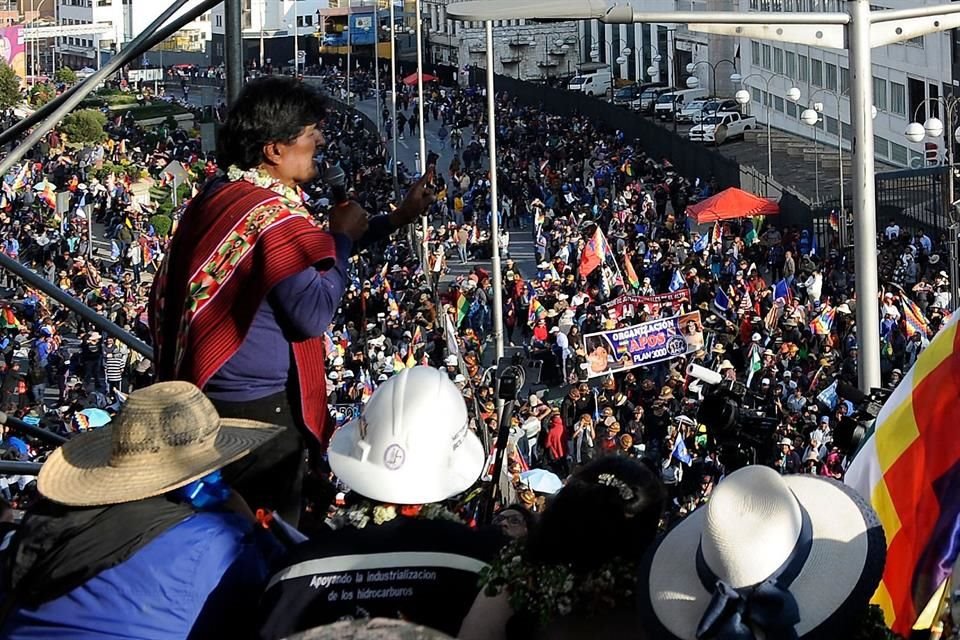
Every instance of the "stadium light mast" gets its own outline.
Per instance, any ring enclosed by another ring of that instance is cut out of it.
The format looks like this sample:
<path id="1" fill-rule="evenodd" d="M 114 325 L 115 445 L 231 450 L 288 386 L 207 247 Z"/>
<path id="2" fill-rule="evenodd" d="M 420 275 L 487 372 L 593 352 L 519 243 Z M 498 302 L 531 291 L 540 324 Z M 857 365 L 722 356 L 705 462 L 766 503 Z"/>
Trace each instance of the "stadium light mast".
<path id="1" fill-rule="evenodd" d="M 595 20 L 610 24 L 655 23 L 686 24 L 691 31 L 811 45 L 847 51 L 850 59 L 850 91 L 852 123 L 852 170 L 858 337 L 858 376 L 860 389 L 865 392 L 880 385 L 880 326 L 878 305 L 875 300 L 878 290 L 873 123 L 872 48 L 904 41 L 923 35 L 960 27 L 960 4 L 945 4 L 898 10 L 870 10 L 870 0 L 847 0 L 847 12 L 812 13 L 808 12 L 642 12 L 629 5 L 607 5 L 606 0 L 528 0 L 521 3 L 514 0 L 473 0 L 448 4 L 446 13 L 451 20 L 482 21 L 518 19 L 537 20 Z"/>

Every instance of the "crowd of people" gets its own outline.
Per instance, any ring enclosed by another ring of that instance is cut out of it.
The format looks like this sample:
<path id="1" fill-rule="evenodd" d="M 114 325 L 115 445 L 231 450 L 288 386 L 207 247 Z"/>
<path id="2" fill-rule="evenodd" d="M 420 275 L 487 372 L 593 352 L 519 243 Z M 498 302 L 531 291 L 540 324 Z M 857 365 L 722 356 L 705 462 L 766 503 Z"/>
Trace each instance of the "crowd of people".
<path id="1" fill-rule="evenodd" d="M 694 560 L 704 518 L 719 518 L 744 493 L 768 492 L 775 514 L 801 508 L 813 518 L 831 518 L 827 505 L 847 505 L 841 525 L 863 542 L 865 560 L 835 580 L 832 605 L 798 599 L 802 637 L 850 625 L 880 630 L 862 585 L 879 580 L 883 544 L 866 508 L 837 485 L 853 450 L 848 433 L 867 408 L 856 387 L 857 337 L 852 262 L 834 230 L 779 228 L 775 217 L 735 220 L 697 228 L 685 210 L 721 190 L 709 176 L 683 176 L 614 129 L 496 95 L 503 289 L 502 335 L 539 369 L 542 383 L 524 387 L 509 411 L 498 412 L 491 339 L 494 332 L 490 183 L 486 167 L 486 98 L 482 90 L 431 86 L 423 110 L 439 123 L 446 161 L 426 175 L 435 194 L 427 229 L 349 232 L 353 251 L 330 250 L 343 289 L 322 332 L 326 402 L 338 428 L 305 448 L 308 467 L 299 504 L 274 504 L 234 476 L 233 462 L 253 449 L 275 451 L 285 436 L 260 423 L 241 454 L 238 397 L 226 376 L 203 396 L 184 383 L 151 384 L 167 363 L 143 357 L 14 278 L 6 279 L 1 409 L 72 440 L 61 450 L 4 428 L 4 460 L 48 460 L 39 480 L 7 475 L 0 488 L 13 506 L 33 512 L 3 565 L 3 590 L 16 596 L 0 618 L 12 637 L 39 637 L 64 624 L 83 626 L 70 599 L 137 582 L 175 548 L 203 557 L 207 578 L 171 601 L 164 588 L 183 588 L 176 567 L 145 596 L 163 603 L 170 627 L 151 636 L 122 602 L 104 598 L 84 615 L 127 637 L 216 637 L 229 619 L 232 634 L 277 638 L 346 617 L 398 617 L 467 638 L 602 637 L 736 638 L 723 625 L 751 625 L 708 614 L 710 594 L 697 580 L 702 567 L 684 566 L 674 579 L 664 557 Z M 121 118 L 108 124 L 106 142 L 77 148 L 54 131 L 29 160 L 5 179 L 0 224 L 5 252 L 148 344 L 158 337 L 149 294 L 184 208 L 169 213 L 173 229 L 157 228 L 156 204 L 137 199 L 132 172 L 102 174 L 104 164 L 141 168 L 162 184 L 173 159 L 188 169 L 194 196 L 230 169 L 201 154 L 199 140 L 183 131 L 147 130 Z M 880 236 L 883 385 L 894 387 L 951 312 L 944 239 L 901 229 L 892 220 Z M 396 191 L 384 142 L 393 125 L 385 111 L 383 133 L 350 110 L 329 110 L 313 160 L 319 168 L 342 167 L 349 199 L 384 221 L 406 202 Z M 648 322 L 661 327 L 681 315 L 684 352 L 646 359 L 645 349 L 591 343 Z M 152 533 L 133 541 L 110 536 L 102 557 L 64 579 L 58 567 L 90 537 L 70 537 L 81 526 L 86 536 L 109 530 L 121 517 Z M 737 584 L 743 556 L 707 568 L 734 589 L 774 577 L 797 541 L 770 527 L 783 555 L 755 580 Z M 217 456 L 195 463 L 184 477 L 148 473 L 200 448 L 200 430 L 219 430 Z M 738 535 L 760 535 L 765 514 L 750 513 L 703 537 L 703 545 L 743 545 Z M 314 179 L 293 194 L 316 219 L 326 220 L 340 203 L 328 185 Z M 522 264 L 509 254 L 509 235 L 528 234 L 537 247 L 537 264 Z M 397 81 L 398 125 L 416 120 L 416 91 Z M 122 444 L 149 442 L 144 425 L 181 434 L 142 450 Z M 738 424 L 721 424 L 712 413 L 720 401 L 739 407 Z M 335 94 L 344 78 L 329 70 L 311 81 Z M 405 193 L 418 176 L 398 164 L 398 181 Z M 446 272 L 454 260 L 473 265 L 469 275 L 453 277 Z M 716 374 L 719 384 L 687 374 L 691 364 Z M 220 519 L 187 518 L 212 506 L 225 511 Z M 796 624 L 792 618 L 763 629 L 773 637 Z M 692 593 L 683 607 L 655 594 Z M 238 506 L 217 471 L 253 508 Z M 108 454 L 79 451 L 96 438 Z M 89 495 L 109 480 L 116 495 Z M 268 455 L 253 453 L 254 464 L 278 464 Z M 162 403 L 176 404 L 180 414 L 157 410 Z M 55 561 L 35 562 L 44 549 Z M 373 86 L 361 71 L 357 86 Z"/>

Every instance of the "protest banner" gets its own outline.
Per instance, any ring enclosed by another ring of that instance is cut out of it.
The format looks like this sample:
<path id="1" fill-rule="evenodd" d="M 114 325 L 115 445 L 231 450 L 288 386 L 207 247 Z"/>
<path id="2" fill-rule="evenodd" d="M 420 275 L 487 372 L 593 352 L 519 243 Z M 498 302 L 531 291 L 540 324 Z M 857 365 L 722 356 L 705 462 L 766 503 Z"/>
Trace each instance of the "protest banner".
<path id="1" fill-rule="evenodd" d="M 351 421 L 356 418 L 360 417 L 363 405 L 358 402 L 353 404 L 327 404 L 331 414 L 334 418 L 338 428 Z"/>
<path id="2" fill-rule="evenodd" d="M 699 311 L 638 324 L 629 327 L 587 334 L 584 338 L 587 355 L 588 377 L 595 377 L 684 356 L 704 347 L 703 329 Z"/>
<path id="3" fill-rule="evenodd" d="M 608 316 L 618 321 L 627 318 L 633 318 L 645 311 L 651 316 L 658 316 L 663 307 L 670 307 L 674 313 L 681 313 L 683 303 L 689 303 L 691 298 L 689 289 L 685 288 L 672 292 L 659 294 L 652 296 L 643 296 L 630 294 L 622 295 L 613 300 L 608 302 L 603 305 Z"/>

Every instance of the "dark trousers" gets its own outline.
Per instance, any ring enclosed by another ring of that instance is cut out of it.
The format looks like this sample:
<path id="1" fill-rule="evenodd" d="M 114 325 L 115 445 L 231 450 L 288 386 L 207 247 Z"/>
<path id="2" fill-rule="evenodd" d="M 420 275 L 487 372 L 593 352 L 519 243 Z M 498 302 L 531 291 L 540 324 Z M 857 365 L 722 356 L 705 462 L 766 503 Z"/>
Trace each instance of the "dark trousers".
<path id="1" fill-rule="evenodd" d="M 233 402 L 211 399 L 221 418 L 240 418 L 270 423 L 286 427 L 282 433 L 241 459 L 225 467 L 222 474 L 228 484 L 240 494 L 254 511 L 260 508 L 274 510 L 287 522 L 295 526 L 299 521 L 302 506 L 301 499 L 306 460 L 303 438 L 298 425 L 302 423 L 300 416 L 299 400 L 291 401 L 285 391 L 262 399 L 239 402 Z"/>

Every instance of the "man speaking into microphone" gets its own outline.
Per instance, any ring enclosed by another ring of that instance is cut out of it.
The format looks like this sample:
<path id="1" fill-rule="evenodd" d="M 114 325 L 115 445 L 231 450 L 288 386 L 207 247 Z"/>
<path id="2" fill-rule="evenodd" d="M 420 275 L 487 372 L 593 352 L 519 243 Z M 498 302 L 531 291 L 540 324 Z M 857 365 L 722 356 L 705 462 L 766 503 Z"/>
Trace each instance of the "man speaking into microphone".
<path id="1" fill-rule="evenodd" d="M 224 175 L 210 181 L 188 205 L 152 287 L 150 315 L 158 380 L 188 380 L 204 390 L 222 417 L 247 418 L 286 426 L 285 433 L 223 472 L 227 479 L 253 508 L 272 508 L 293 523 L 298 520 L 306 446 L 324 448 L 333 428 L 327 415 L 323 337 L 348 283 L 347 262 L 356 244 L 374 242 L 420 217 L 434 199 L 426 185 L 430 170 L 413 186 L 395 212 L 373 218 L 352 200 L 335 204 L 328 216 L 328 230 L 322 229 L 305 209 L 300 185 L 318 177 L 314 156 L 324 142 L 321 125 L 326 113 L 324 99 L 313 89 L 291 78 L 268 77 L 247 82 L 218 134 L 217 161 Z"/>

